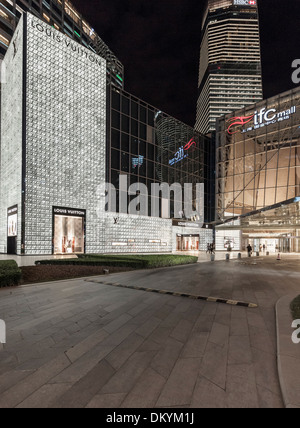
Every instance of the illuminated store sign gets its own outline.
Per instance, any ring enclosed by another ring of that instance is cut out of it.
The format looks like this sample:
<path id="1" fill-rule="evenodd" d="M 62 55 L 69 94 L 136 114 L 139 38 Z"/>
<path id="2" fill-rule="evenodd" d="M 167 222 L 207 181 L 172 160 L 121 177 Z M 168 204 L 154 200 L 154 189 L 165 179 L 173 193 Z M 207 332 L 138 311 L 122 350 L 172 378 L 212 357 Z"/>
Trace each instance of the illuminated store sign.
<path id="1" fill-rule="evenodd" d="M 252 116 L 242 117 L 244 116 L 239 117 L 235 117 L 227 121 L 231 124 L 227 127 L 227 132 L 231 135 L 235 134 L 235 133 L 239 132 L 238 130 L 233 132 L 231 131 L 237 126 L 242 126 L 248 123 L 253 119 L 254 115 L 250 115 Z"/>
<path id="2" fill-rule="evenodd" d="M 296 106 L 294 106 L 289 109 L 284 111 L 279 112 L 275 109 L 266 110 L 266 108 L 262 108 L 259 112 L 257 111 L 252 115 L 243 117 L 243 116 L 231 118 L 232 119 L 228 120 L 229 125 L 226 131 L 231 135 L 241 132 L 243 133 L 248 132 L 268 126 L 286 120 L 290 119 L 291 116 L 296 113 Z M 253 119 L 254 125 L 242 130 L 236 129 L 237 126 L 243 126 L 252 121 Z"/>
<path id="3" fill-rule="evenodd" d="M 202 227 L 202 224 L 198 223 L 190 222 L 179 222 L 178 225 L 180 227 L 185 227 L 200 228 Z"/>
<path id="4" fill-rule="evenodd" d="M 235 5 L 250 6 L 248 5 L 252 6 L 256 6 L 257 2 L 256 0 L 234 0 L 233 4 Z"/>
<path id="5" fill-rule="evenodd" d="M 181 147 L 175 155 L 174 158 L 169 161 L 169 165 L 173 165 L 179 162 L 188 157 L 188 150 L 192 148 L 192 147 L 196 147 L 196 143 L 194 140 L 194 138 L 192 138 L 186 145 Z"/>
<path id="6" fill-rule="evenodd" d="M 173 226 L 183 227 L 188 228 L 197 228 L 201 229 L 203 225 L 203 223 L 197 222 L 188 221 L 184 221 L 176 219 L 173 219 L 172 224 L 173 222 Z"/>
<path id="7" fill-rule="evenodd" d="M 87 59 L 91 62 L 96 64 L 100 66 L 102 65 L 103 60 L 96 55 L 95 55 L 87 49 L 81 46 L 77 43 L 73 43 L 71 39 L 63 35 L 58 31 L 48 26 L 44 26 L 41 21 L 37 21 L 31 18 L 31 26 L 35 29 L 41 33 L 43 33 L 48 37 L 52 39 L 58 43 L 64 43 L 67 48 L 72 52 L 78 55 Z"/>
<path id="8" fill-rule="evenodd" d="M 53 212 L 55 215 L 68 216 L 85 217 L 86 213 L 85 210 L 78 210 L 66 208 L 53 207 Z"/>

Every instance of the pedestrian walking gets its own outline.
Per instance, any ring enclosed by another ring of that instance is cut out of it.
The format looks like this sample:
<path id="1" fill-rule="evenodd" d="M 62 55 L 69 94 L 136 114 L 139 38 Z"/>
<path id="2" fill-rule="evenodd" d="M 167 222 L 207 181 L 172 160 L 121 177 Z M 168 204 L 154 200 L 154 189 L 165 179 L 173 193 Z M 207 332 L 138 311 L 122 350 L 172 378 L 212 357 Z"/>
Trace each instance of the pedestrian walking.
<path id="1" fill-rule="evenodd" d="M 248 257 L 251 257 L 252 256 L 252 252 L 253 250 L 251 245 L 249 243 L 248 247 L 247 245 Z"/>

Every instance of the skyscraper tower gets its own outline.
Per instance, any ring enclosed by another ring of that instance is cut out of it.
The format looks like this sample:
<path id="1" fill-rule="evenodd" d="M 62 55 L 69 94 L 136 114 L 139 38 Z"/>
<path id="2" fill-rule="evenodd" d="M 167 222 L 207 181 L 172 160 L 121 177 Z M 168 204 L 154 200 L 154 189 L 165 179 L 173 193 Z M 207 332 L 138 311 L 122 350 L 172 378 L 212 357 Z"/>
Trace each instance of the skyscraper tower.
<path id="1" fill-rule="evenodd" d="M 263 99 L 262 86 L 260 40 L 257 0 L 208 0 L 202 26 L 197 108 L 196 131 L 206 134 L 216 129 L 216 119 L 221 116 L 243 107 L 257 102 Z"/>

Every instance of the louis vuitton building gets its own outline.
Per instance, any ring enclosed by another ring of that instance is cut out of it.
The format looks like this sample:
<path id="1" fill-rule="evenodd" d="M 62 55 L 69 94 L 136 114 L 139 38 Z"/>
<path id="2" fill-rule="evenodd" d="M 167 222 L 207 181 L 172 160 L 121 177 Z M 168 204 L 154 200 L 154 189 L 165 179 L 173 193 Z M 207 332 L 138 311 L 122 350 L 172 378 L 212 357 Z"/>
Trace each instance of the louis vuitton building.
<path id="1" fill-rule="evenodd" d="M 289 252 L 300 252 L 300 112 L 300 89 L 298 88 L 222 117 L 217 124 L 217 191 L 216 202 L 217 210 L 216 214 L 219 224 L 216 234 L 217 248 L 222 251 L 229 245 L 236 250 L 242 250 L 250 243 L 256 251 L 263 250 Z"/>
<path id="2" fill-rule="evenodd" d="M 171 216 L 150 216 L 150 212 L 125 212 L 117 206 L 113 211 L 106 207 L 103 184 L 112 183 L 119 193 L 129 189 L 119 188 L 119 175 L 126 175 L 128 186 L 143 184 L 146 189 L 163 180 L 171 185 L 175 181 L 205 184 L 205 164 L 209 162 L 207 148 L 209 140 L 186 125 L 131 95 L 107 81 L 107 60 L 31 14 L 27 12 L 20 20 L 4 59 L 5 81 L 2 86 L 1 113 L 0 220 L 0 252 L 25 255 L 139 252 L 171 252 L 177 250 L 205 249 L 207 242 L 212 241 L 212 231 L 202 226 L 205 219 L 197 215 L 179 217 L 171 210 Z M 206 206 L 209 201 L 206 191 Z"/>

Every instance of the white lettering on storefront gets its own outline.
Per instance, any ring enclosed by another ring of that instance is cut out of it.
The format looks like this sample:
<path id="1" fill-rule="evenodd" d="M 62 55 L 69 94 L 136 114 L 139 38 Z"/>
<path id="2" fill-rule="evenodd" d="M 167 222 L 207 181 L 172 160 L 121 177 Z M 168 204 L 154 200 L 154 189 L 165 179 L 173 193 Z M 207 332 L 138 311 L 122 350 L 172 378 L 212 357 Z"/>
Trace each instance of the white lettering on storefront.
<path id="1" fill-rule="evenodd" d="M 51 28 L 52 27 L 44 26 L 43 23 L 36 22 L 32 17 L 31 22 L 31 27 L 37 30 L 41 33 L 43 33 L 58 43 L 64 43 L 66 47 L 70 49 L 72 52 L 76 53 L 82 57 L 84 57 L 92 63 L 94 63 L 100 66 L 102 65 L 102 60 L 98 57 L 81 46 L 76 43 L 74 43 L 69 39 L 65 37 L 56 30 Z"/>

